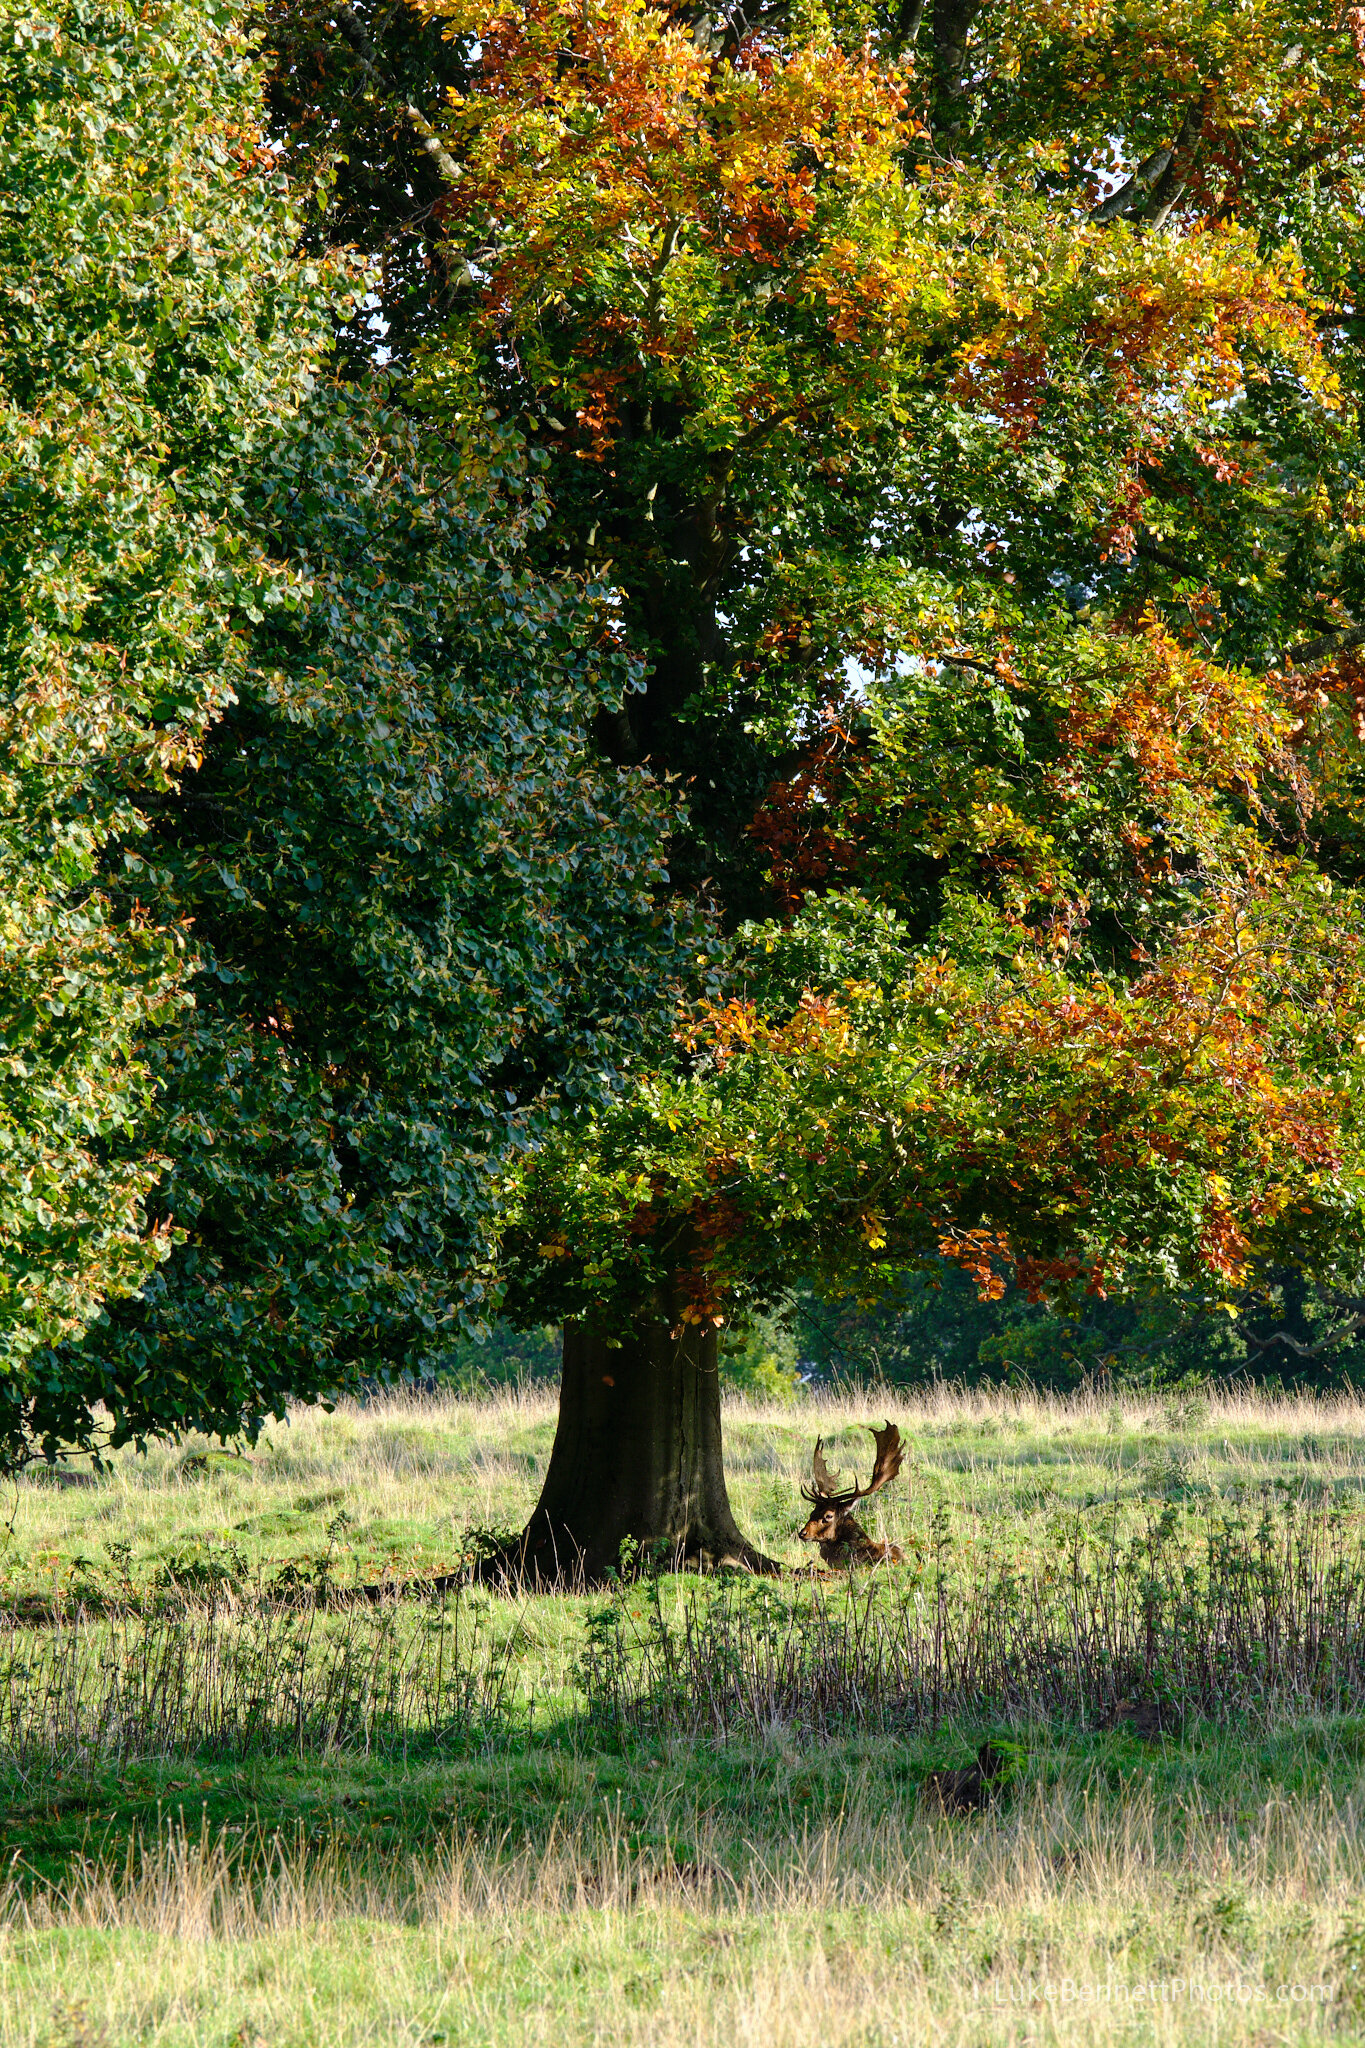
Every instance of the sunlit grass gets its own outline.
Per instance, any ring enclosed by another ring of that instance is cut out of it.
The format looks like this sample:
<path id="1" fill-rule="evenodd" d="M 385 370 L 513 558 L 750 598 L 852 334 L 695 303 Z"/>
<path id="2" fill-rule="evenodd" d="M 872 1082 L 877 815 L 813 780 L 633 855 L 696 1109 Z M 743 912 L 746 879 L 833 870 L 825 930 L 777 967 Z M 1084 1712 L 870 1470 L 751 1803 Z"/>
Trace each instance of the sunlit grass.
<path id="1" fill-rule="evenodd" d="M 537 1388 L 479 1399 L 388 1397 L 335 1411 L 299 1410 L 248 1451 L 229 1453 L 206 1439 L 116 1454 L 101 1475 L 80 1460 L 52 1476 L 40 1470 L 20 1480 L 0 1532 L 0 1598 L 57 1592 L 74 1584 L 109 1590 L 127 1578 L 138 1588 L 211 1562 L 248 1575 L 332 1559 L 335 1572 L 363 1579 L 416 1577 L 453 1568 L 469 1528 L 518 1528 L 534 1504 L 554 1433 L 554 1392 Z M 1056 1507 L 1139 1502 L 1163 1495 L 1224 1500 L 1271 1487 L 1355 1507 L 1365 1492 L 1365 1402 L 1352 1396 L 1267 1399 L 1247 1391 L 1191 1400 L 1082 1395 L 1067 1399 L 941 1388 L 911 1394 L 890 1390 L 767 1408 L 731 1400 L 725 1416 L 727 1472 L 738 1519 L 763 1548 L 793 1564 L 807 1560 L 793 1536 L 815 1435 L 825 1436 L 831 1462 L 851 1471 L 869 1465 L 868 1422 L 896 1419 L 906 1440 L 905 1480 L 877 1503 L 878 1527 L 896 1539 L 940 1505 L 977 1517 L 1007 1516 L 1022 1533 Z"/>
<path id="2" fill-rule="evenodd" d="M 1075 1773 L 1022 1796 L 1010 1812 L 966 1826 L 925 1820 L 910 1805 L 876 1816 L 856 1803 L 832 1821 L 758 1843 L 736 1869 L 725 1868 L 706 1821 L 680 1864 L 664 1839 L 642 1851 L 579 1812 L 533 1847 L 456 1835 L 416 1865 L 257 1840 L 238 1846 L 164 1833 L 136 1871 L 90 1865 L 54 1894 L 11 1894 L 0 1909 L 0 2043 L 150 2041 L 203 2048 L 360 2042 L 781 2044 L 1023 2040 L 1248 2043 L 1358 2037 L 1354 1990 L 1365 1845 L 1354 1805 L 1317 1791 L 1230 1804 L 1195 1789 L 1173 1808 L 1141 1780 L 1113 1796 Z"/>
<path id="3" fill-rule="evenodd" d="M 1324 1711 L 1266 1690 L 1202 1698 L 1168 1739 L 1151 1744 L 1085 1710 L 928 1713 L 876 1678 L 877 1630 L 928 1597 L 938 1539 L 965 1583 L 988 1556 L 1015 1556 L 1045 1584 L 1073 1529 L 1119 1529 L 1121 1544 L 1173 1517 L 1188 1532 L 1288 1512 L 1355 1545 L 1365 1522 L 1365 1402 L 1224 1395 L 1202 1401 L 930 1391 L 726 1409 L 728 1471 L 740 1524 L 792 1565 L 809 1561 L 793 1534 L 815 1434 L 837 1466 L 866 1469 L 869 1422 L 899 1421 L 908 1446 L 904 1481 L 875 1504 L 878 1528 L 920 1547 L 903 1572 L 844 1586 L 736 1587 L 729 1599 L 751 1634 L 701 1638 L 714 1714 L 611 1709 L 608 1680 L 630 1687 L 655 1625 L 648 1591 L 510 1600 L 486 1589 L 328 1610 L 289 1598 L 326 1560 L 332 1585 L 416 1580 L 459 1562 L 469 1529 L 517 1527 L 534 1502 L 554 1431 L 553 1400 L 538 1390 L 481 1400 L 394 1398 L 295 1415 L 241 1458 L 199 1441 L 115 1457 L 107 1473 L 20 1481 L 2 1563 L 10 1596 L 47 1595 L 43 1627 L 12 1626 L 0 1642 L 19 1719 L 0 1735 L 5 1892 L 0 1904 L 0 2048 L 293 2048 L 294 2043 L 843 2044 L 998 2041 L 1268 2043 L 1365 2035 L 1365 1699 Z M 1016 1782 L 994 1809 L 972 1820 L 935 1819 L 918 1794 L 928 1769 L 966 1760 L 985 1731 L 1014 1743 Z M 832 1659 L 846 1681 L 820 1710 L 767 1669 L 792 1614 L 817 1672 Z M 664 1580 L 658 1610 L 673 1630 L 723 1596 L 694 1580 Z M 830 1617 L 827 1636 L 808 1633 L 815 1601 Z"/>

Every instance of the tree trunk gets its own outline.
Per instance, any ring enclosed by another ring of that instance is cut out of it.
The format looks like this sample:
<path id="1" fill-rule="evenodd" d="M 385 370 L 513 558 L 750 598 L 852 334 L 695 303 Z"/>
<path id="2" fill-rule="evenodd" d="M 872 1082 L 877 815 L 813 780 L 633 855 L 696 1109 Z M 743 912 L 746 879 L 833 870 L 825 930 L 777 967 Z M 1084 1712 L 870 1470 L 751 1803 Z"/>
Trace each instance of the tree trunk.
<path id="1" fill-rule="evenodd" d="M 716 1330 L 642 1319 L 610 1345 L 601 1332 L 585 1322 L 565 1326 L 558 1429 L 539 1504 L 503 1569 L 539 1583 L 594 1582 L 619 1563 L 626 1538 L 670 1568 L 729 1566 L 771 1574 L 781 1569 L 746 1542 L 732 1516 L 723 1471 Z"/>

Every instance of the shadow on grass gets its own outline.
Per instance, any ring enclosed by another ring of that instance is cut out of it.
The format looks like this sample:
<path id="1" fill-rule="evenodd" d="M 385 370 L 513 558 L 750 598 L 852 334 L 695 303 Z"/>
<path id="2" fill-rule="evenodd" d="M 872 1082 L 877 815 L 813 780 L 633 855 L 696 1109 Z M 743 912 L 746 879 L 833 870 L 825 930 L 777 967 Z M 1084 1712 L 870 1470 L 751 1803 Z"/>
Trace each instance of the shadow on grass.
<path id="1" fill-rule="evenodd" d="M 463 1844 L 483 1854 L 549 1857 L 571 1839 L 581 1862 L 670 1868 L 740 1885 L 789 1863 L 795 1847 L 822 1835 L 847 1845 L 910 1841 L 924 1831 L 944 1830 L 964 1843 L 1023 1824 L 1024 1813 L 1052 1815 L 1060 1835 L 1083 1812 L 1116 1832 L 1137 1807 L 1160 1815 L 1166 1854 L 1178 1864 L 1184 1838 L 1221 1828 L 1230 1850 L 1255 1836 L 1277 1805 L 1326 1801 L 1351 1814 L 1365 1760 L 1365 1718 L 1241 1718 L 1233 1725 L 1193 1719 L 1179 1736 L 1154 1745 L 1125 1730 L 1100 1732 L 1063 1721 L 1000 1723 L 955 1720 L 893 1736 L 831 1731 L 817 1744 L 783 1724 L 718 1741 L 682 1735 L 612 1737 L 581 1710 L 465 1748 L 437 1737 L 396 1751 L 315 1751 L 240 1759 L 201 1752 L 128 1760 L 93 1756 L 28 1772 L 0 1771 L 5 1866 L 11 1887 L 36 1894 L 103 1867 L 131 1882 L 170 1839 L 266 1860 L 283 1849 L 299 1868 L 313 1858 L 345 1871 L 399 1870 L 437 1861 Z M 1014 1762 L 1007 1794 L 987 1813 L 946 1820 L 924 1795 L 930 1774 L 968 1762 L 986 1733 L 1006 1740 Z"/>
<path id="2" fill-rule="evenodd" d="M 0 1737 L 13 1757 L 104 1750 L 150 1753 L 218 1746 L 227 1754 L 404 1745 L 444 1729 L 503 1730 L 575 1699 L 603 1730 L 734 1732 L 781 1721 L 817 1732 L 849 1724 L 880 1734 L 963 1716 L 1102 1718 L 1121 1698 L 1147 1698 L 1205 1714 L 1266 1708 L 1347 1712 L 1365 1704 L 1365 1526 L 1316 1485 L 1299 1482 L 1253 1502 L 1215 1502 L 1175 1485 L 1134 1512 L 1112 1501 L 1055 1510 L 1026 1543 L 1008 1530 L 960 1529 L 944 1508 L 906 1537 L 907 1564 L 833 1578 L 675 1577 L 646 1567 L 580 1597 L 474 1585 L 489 1559 L 505 1555 L 505 1531 L 480 1531 L 465 1540 L 459 1568 L 435 1578 L 351 1584 L 334 1580 L 330 1555 L 253 1580 L 231 1546 L 166 1567 L 152 1593 L 28 1601 L 0 1619 Z"/>

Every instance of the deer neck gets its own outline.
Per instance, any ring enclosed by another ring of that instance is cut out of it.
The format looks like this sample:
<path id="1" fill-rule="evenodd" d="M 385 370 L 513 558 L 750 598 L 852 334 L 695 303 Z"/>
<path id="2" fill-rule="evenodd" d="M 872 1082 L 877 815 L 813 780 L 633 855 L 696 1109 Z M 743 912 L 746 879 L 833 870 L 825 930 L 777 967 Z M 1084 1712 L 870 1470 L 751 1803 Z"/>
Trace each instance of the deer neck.
<path id="1" fill-rule="evenodd" d="M 851 1556 L 856 1555 L 873 1542 L 861 1523 L 851 1514 L 845 1514 L 840 1519 L 834 1537 L 820 1543 L 820 1550 L 825 1564 L 833 1566 L 848 1562 Z"/>

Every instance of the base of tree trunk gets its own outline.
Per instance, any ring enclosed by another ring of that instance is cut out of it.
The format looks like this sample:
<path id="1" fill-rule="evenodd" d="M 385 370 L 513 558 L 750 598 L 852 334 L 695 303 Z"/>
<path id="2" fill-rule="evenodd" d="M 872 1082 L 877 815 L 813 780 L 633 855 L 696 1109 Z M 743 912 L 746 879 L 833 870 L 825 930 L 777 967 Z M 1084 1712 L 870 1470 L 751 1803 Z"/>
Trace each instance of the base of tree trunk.
<path id="1" fill-rule="evenodd" d="M 481 1576 L 556 1587 L 590 1586 L 614 1570 L 727 1568 L 776 1576 L 782 1567 L 752 1547 L 734 1522 L 725 1484 L 721 1436 L 717 1335 L 715 1330 L 658 1319 L 638 1323 L 610 1340 L 588 1323 L 566 1325 L 563 1341 L 563 1370 L 557 1433 L 540 1501 L 518 1543 L 486 1562 Z"/>

